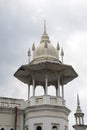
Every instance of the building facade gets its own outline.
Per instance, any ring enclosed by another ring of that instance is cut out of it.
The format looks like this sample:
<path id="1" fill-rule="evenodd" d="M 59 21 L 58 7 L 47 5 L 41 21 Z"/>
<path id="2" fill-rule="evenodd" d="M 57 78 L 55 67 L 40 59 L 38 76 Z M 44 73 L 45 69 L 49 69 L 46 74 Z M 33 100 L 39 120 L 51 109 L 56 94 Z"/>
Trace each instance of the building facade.
<path id="1" fill-rule="evenodd" d="M 34 59 L 30 60 L 31 54 L 31 52 L 29 48 L 28 55 L 28 64 L 23 65 L 15 72 L 14 76 L 24 83 L 28 85 L 28 100 L 16 99 L 9 98 L 5 98 L 1 97 L 0 100 L 0 130 L 50 130 L 68 130 L 68 116 L 70 112 L 69 108 L 67 108 L 65 99 L 64 98 L 64 94 L 65 84 L 69 83 L 71 81 L 78 76 L 77 74 L 71 65 L 67 65 L 63 63 L 63 59 L 64 53 L 62 48 L 61 51 L 61 55 L 59 55 L 60 53 L 60 47 L 58 42 L 57 47 L 56 49 L 51 43 L 46 31 L 46 25 L 44 22 L 44 31 L 41 38 L 40 43 L 36 48 L 34 44 L 32 46 L 33 58 Z M 37 96 L 36 97 L 35 89 L 39 87 L 40 86 L 42 86 L 44 93 L 43 95 Z M 56 92 L 55 96 L 49 95 L 48 92 L 48 87 L 52 86 L 56 87 L 55 88 Z M 32 96 L 30 96 L 30 89 L 32 86 Z M 77 130 L 75 126 L 73 126 L 76 130 Z"/>

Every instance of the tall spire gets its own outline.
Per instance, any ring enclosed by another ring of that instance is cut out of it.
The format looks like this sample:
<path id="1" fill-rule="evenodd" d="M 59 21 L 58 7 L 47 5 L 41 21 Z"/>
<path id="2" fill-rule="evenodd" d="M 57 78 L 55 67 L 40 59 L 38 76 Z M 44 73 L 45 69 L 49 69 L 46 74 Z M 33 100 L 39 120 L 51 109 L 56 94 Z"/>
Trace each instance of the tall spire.
<path id="1" fill-rule="evenodd" d="M 74 124 L 73 127 L 74 129 L 77 130 L 86 130 L 87 126 L 87 125 L 84 124 L 84 113 L 82 113 L 82 111 L 80 107 L 80 103 L 79 96 L 77 93 L 77 109 L 75 114 L 74 114 L 76 122 L 75 126 Z"/>
<path id="2" fill-rule="evenodd" d="M 79 96 L 77 92 L 77 106 L 80 106 Z"/>
<path id="3" fill-rule="evenodd" d="M 44 20 L 44 34 L 46 34 L 46 20 Z"/>
<path id="4" fill-rule="evenodd" d="M 43 34 L 42 34 L 40 43 L 46 42 L 50 43 L 49 36 L 47 35 L 46 28 L 46 20 L 44 20 L 44 29 Z"/>
<path id="5" fill-rule="evenodd" d="M 81 107 L 80 106 L 79 95 L 77 93 L 77 108 L 76 113 L 82 113 Z"/>

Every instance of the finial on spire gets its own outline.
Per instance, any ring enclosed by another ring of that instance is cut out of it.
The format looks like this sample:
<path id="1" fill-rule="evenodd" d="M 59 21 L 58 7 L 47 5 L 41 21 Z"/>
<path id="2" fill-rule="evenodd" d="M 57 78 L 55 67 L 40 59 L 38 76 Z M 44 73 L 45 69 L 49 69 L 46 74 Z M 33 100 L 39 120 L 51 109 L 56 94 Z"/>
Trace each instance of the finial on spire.
<path id="1" fill-rule="evenodd" d="M 77 94 L 77 108 L 76 113 L 82 113 L 82 111 L 80 105 L 79 94 Z"/>
<path id="2" fill-rule="evenodd" d="M 40 43 L 44 43 L 42 42 L 47 41 L 49 44 L 50 42 L 49 37 L 47 33 L 46 32 L 46 20 L 44 20 L 44 27 L 43 34 L 42 34 Z"/>
<path id="3" fill-rule="evenodd" d="M 57 50 L 60 50 L 60 46 L 58 41 L 57 44 Z"/>
<path id="4" fill-rule="evenodd" d="M 58 55 L 57 53 L 58 59 L 59 61 L 59 56 L 60 46 L 58 41 L 57 43 L 57 51 Z"/>
<path id="5" fill-rule="evenodd" d="M 77 106 L 80 106 L 79 96 L 77 92 Z"/>
<path id="6" fill-rule="evenodd" d="M 35 48 L 35 43 L 33 42 L 32 49 L 34 52 Z"/>
<path id="7" fill-rule="evenodd" d="M 32 46 L 33 56 L 33 60 L 35 56 L 35 44 L 34 41 Z"/>
<path id="8" fill-rule="evenodd" d="M 63 62 L 64 52 L 62 47 L 61 49 L 61 58 L 63 64 Z"/>
<path id="9" fill-rule="evenodd" d="M 44 34 L 46 34 L 46 20 L 44 20 Z"/>
<path id="10" fill-rule="evenodd" d="M 30 60 L 31 52 L 29 47 L 28 54 L 28 63 L 30 63 Z"/>

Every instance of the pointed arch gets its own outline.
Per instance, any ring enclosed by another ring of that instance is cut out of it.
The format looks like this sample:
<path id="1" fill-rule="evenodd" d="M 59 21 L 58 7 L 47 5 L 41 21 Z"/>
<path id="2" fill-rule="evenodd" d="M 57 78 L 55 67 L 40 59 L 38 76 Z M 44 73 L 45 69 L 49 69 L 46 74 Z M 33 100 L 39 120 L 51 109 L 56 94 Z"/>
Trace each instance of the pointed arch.
<path id="1" fill-rule="evenodd" d="M 56 90 L 55 86 L 49 86 L 48 89 L 48 95 L 56 96 Z"/>
<path id="2" fill-rule="evenodd" d="M 43 86 L 36 86 L 35 91 L 35 96 L 39 96 L 44 95 L 44 90 Z"/>
<path id="3" fill-rule="evenodd" d="M 10 130 L 14 130 L 12 127 Z"/>
<path id="4" fill-rule="evenodd" d="M 41 126 L 37 126 L 36 130 L 42 130 L 42 127 Z"/>
<path id="5" fill-rule="evenodd" d="M 1 128 L 1 130 L 6 130 L 3 128 Z"/>
<path id="6" fill-rule="evenodd" d="M 52 130 L 58 130 L 57 126 L 55 124 L 52 128 Z"/>

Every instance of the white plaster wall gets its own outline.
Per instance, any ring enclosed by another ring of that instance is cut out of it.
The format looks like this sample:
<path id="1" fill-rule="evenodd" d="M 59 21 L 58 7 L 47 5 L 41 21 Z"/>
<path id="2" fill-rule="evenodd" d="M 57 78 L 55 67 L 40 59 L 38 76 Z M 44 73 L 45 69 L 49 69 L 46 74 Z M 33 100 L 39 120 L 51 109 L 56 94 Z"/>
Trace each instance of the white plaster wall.
<path id="1" fill-rule="evenodd" d="M 5 128 L 5 130 L 10 130 L 12 127 L 14 130 L 15 124 L 15 114 L 13 113 L 5 112 L 1 112 L 0 110 L 0 129 L 3 128 Z M 17 120 L 17 130 L 23 130 L 23 113 L 22 113 L 18 115 Z"/>
<path id="2" fill-rule="evenodd" d="M 38 124 L 36 125 L 40 124 L 44 124 L 42 125 L 43 129 L 44 130 L 52 130 L 52 124 L 54 123 L 55 124 L 59 124 L 60 126 L 60 130 L 65 130 L 65 126 L 69 127 L 68 126 L 68 121 L 62 118 L 48 117 L 40 117 L 36 118 L 32 118 L 27 120 L 26 119 L 25 126 L 29 126 L 29 130 L 35 130 L 35 125 Z"/>

